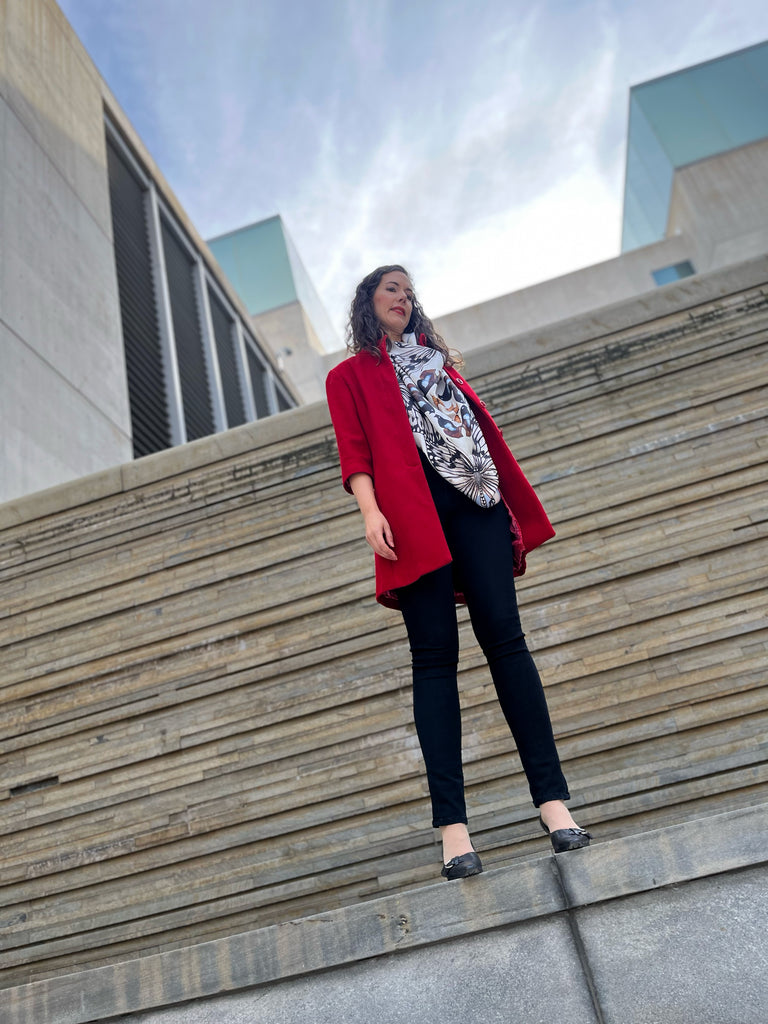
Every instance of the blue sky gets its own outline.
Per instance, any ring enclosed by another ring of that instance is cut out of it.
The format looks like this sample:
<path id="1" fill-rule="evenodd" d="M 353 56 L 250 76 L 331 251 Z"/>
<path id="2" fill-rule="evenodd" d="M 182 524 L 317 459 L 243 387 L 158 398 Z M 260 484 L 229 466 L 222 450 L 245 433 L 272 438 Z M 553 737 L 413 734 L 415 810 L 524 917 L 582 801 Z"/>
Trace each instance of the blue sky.
<path id="1" fill-rule="evenodd" d="M 402 262 L 410 269 L 426 311 L 433 317 L 619 254 L 628 93 L 631 85 L 768 39 L 768 4 L 763 0 L 532 0 L 411 0 L 411 4 L 374 0 L 58 0 L 61 7 L 201 234 L 209 238 L 279 212 L 340 335 L 353 287 L 366 272 L 381 263 Z"/>

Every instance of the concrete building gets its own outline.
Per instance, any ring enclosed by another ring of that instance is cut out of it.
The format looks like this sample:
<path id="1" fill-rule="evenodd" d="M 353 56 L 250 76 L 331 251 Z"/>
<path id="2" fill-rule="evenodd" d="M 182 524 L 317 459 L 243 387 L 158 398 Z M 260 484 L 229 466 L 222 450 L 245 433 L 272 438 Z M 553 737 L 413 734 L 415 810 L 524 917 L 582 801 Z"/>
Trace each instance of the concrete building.
<path id="1" fill-rule="evenodd" d="M 749 147 L 768 138 L 768 41 L 635 86 L 630 91 L 628 136 L 622 236 L 623 253 L 663 239 L 680 228 L 675 218 L 677 173 L 705 161 Z M 711 180 L 717 190 L 711 197 L 720 206 L 724 193 L 752 181 L 748 169 L 743 180 L 737 165 L 718 162 L 719 174 Z M 730 235 L 746 231 L 750 217 L 742 214 L 751 209 L 754 194 L 744 193 L 730 206 L 734 218 L 723 225 Z M 702 208 L 698 215 L 707 218 L 707 210 Z M 766 190 L 762 191 L 762 204 L 766 202 Z"/>
<path id="2" fill-rule="evenodd" d="M 345 355 L 279 215 L 204 243 L 54 0 L 8 0 L 2 7 L 0 64 L 0 502 L 323 398 L 326 371 Z M 464 352 L 635 296 L 683 275 L 709 271 L 768 251 L 768 43 L 636 87 L 631 91 L 623 253 L 614 259 L 438 318 L 437 325 L 450 344 Z"/>
<path id="3" fill-rule="evenodd" d="M 304 402 L 311 402 L 324 398 L 324 354 L 340 348 L 341 343 L 334 328 L 280 216 L 276 216 L 207 241 L 209 248 L 249 310 L 254 328 L 267 339 L 281 369 L 285 371 Z"/>
<path id="4" fill-rule="evenodd" d="M 691 274 L 708 272 L 768 251 L 768 42 L 633 87 L 630 92 L 621 253 L 617 257 L 436 318 L 436 325 L 451 346 L 463 352 L 634 297 Z M 211 247 L 267 337 L 275 337 L 274 349 L 292 350 L 285 367 L 307 401 L 322 397 L 325 373 L 346 355 L 328 328 L 314 292 L 278 218 L 212 241 Z M 286 276 L 275 291 L 282 301 L 269 308 L 270 297 L 262 289 L 266 255 Z M 286 338 L 298 339 L 292 349 Z"/>
<path id="5" fill-rule="evenodd" d="M 768 42 L 632 87 L 630 96 L 621 256 L 438 318 L 437 327 L 451 345 L 464 351 L 639 295 L 694 273 L 703 273 L 768 252 Z"/>
<path id="6" fill-rule="evenodd" d="M 301 399 L 190 221 L 54 0 L 6 0 L 0 12 L 0 501 L 127 462 L 131 459 L 293 407 Z"/>

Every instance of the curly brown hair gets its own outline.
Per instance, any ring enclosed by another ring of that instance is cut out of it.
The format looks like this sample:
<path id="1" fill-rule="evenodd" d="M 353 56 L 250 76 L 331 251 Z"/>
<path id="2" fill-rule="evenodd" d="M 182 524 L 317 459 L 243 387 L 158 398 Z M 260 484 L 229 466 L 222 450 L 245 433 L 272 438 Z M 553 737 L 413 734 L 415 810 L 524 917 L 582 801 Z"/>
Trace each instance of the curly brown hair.
<path id="1" fill-rule="evenodd" d="M 379 341 L 384 333 L 374 311 L 373 296 L 383 276 L 396 271 L 404 274 L 412 281 L 411 275 L 402 265 L 385 265 L 377 268 L 366 276 L 357 286 L 351 305 L 347 329 L 347 347 L 351 354 L 367 351 L 380 359 Z M 411 316 L 403 333 L 425 334 L 427 345 L 443 353 L 446 365 L 451 366 L 459 361 L 450 353 L 444 340 L 436 330 L 432 322 L 425 314 L 414 293 Z"/>

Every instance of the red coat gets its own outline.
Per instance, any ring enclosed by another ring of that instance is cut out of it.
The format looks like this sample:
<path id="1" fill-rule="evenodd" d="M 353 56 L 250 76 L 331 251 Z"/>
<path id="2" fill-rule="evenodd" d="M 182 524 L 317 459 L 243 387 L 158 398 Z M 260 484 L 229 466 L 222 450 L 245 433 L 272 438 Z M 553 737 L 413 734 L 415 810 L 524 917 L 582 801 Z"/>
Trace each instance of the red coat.
<path id="1" fill-rule="evenodd" d="M 392 362 L 382 339 L 380 362 L 370 352 L 357 353 L 331 370 L 326 381 L 327 397 L 338 445 L 344 488 L 351 493 L 349 478 L 358 471 L 369 474 L 373 480 L 377 501 L 393 532 L 397 561 L 375 556 L 377 601 L 389 607 L 399 607 L 395 590 L 451 562 L 451 557 L 423 470 Z M 454 368 L 445 370 L 467 398 L 482 430 L 498 473 L 501 494 L 510 514 L 515 550 L 515 576 L 525 572 L 525 554 L 551 537 L 555 532 L 536 494 L 511 453 L 485 405 Z"/>

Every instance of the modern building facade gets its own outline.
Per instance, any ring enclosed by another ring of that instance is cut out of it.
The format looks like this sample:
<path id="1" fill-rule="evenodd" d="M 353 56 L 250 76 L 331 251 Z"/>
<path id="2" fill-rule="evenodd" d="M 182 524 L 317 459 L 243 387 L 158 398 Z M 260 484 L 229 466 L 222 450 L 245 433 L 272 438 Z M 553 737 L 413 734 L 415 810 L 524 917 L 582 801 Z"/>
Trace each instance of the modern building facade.
<path id="1" fill-rule="evenodd" d="M 767 42 L 634 86 L 630 92 L 622 239 L 623 253 L 658 241 L 667 236 L 676 172 L 699 162 L 768 139 L 768 46 Z"/>
<path id="2" fill-rule="evenodd" d="M 253 325 L 268 341 L 279 363 L 304 401 L 309 402 L 324 398 L 324 354 L 341 348 L 341 343 L 322 303 L 280 216 L 275 216 L 210 240 L 208 246 L 250 312 Z"/>
<path id="3" fill-rule="evenodd" d="M 301 399 L 149 155 L 54 0 L 7 0 L 0 16 L 0 243 L 0 501 L 51 486 L 296 406 Z"/>
<path id="4" fill-rule="evenodd" d="M 621 254 L 617 257 L 440 317 L 436 324 L 449 343 L 463 352 L 637 296 L 695 273 L 706 273 L 768 252 L 768 42 L 633 87 L 630 91 L 626 172 Z"/>
<path id="5" fill-rule="evenodd" d="M 198 233 L 54 0 L 5 0 L 0 13 L 0 502 L 323 398 L 325 374 L 345 354 L 279 215 L 205 242 Z M 524 336 L 535 349 L 534 329 L 643 294 L 687 275 L 713 270 L 768 252 L 768 43 L 637 86 L 631 89 L 623 251 L 618 257 L 438 318 L 437 326 L 450 345 L 469 355 L 475 348 Z"/>
<path id="6" fill-rule="evenodd" d="M 296 403 L 292 393 L 270 368 L 267 352 L 229 295 L 224 279 L 206 261 L 202 249 L 184 229 L 155 182 L 109 117 L 106 122 L 107 162 L 116 267 L 132 429 L 133 454 L 137 457 L 193 440 L 290 408 Z"/>

